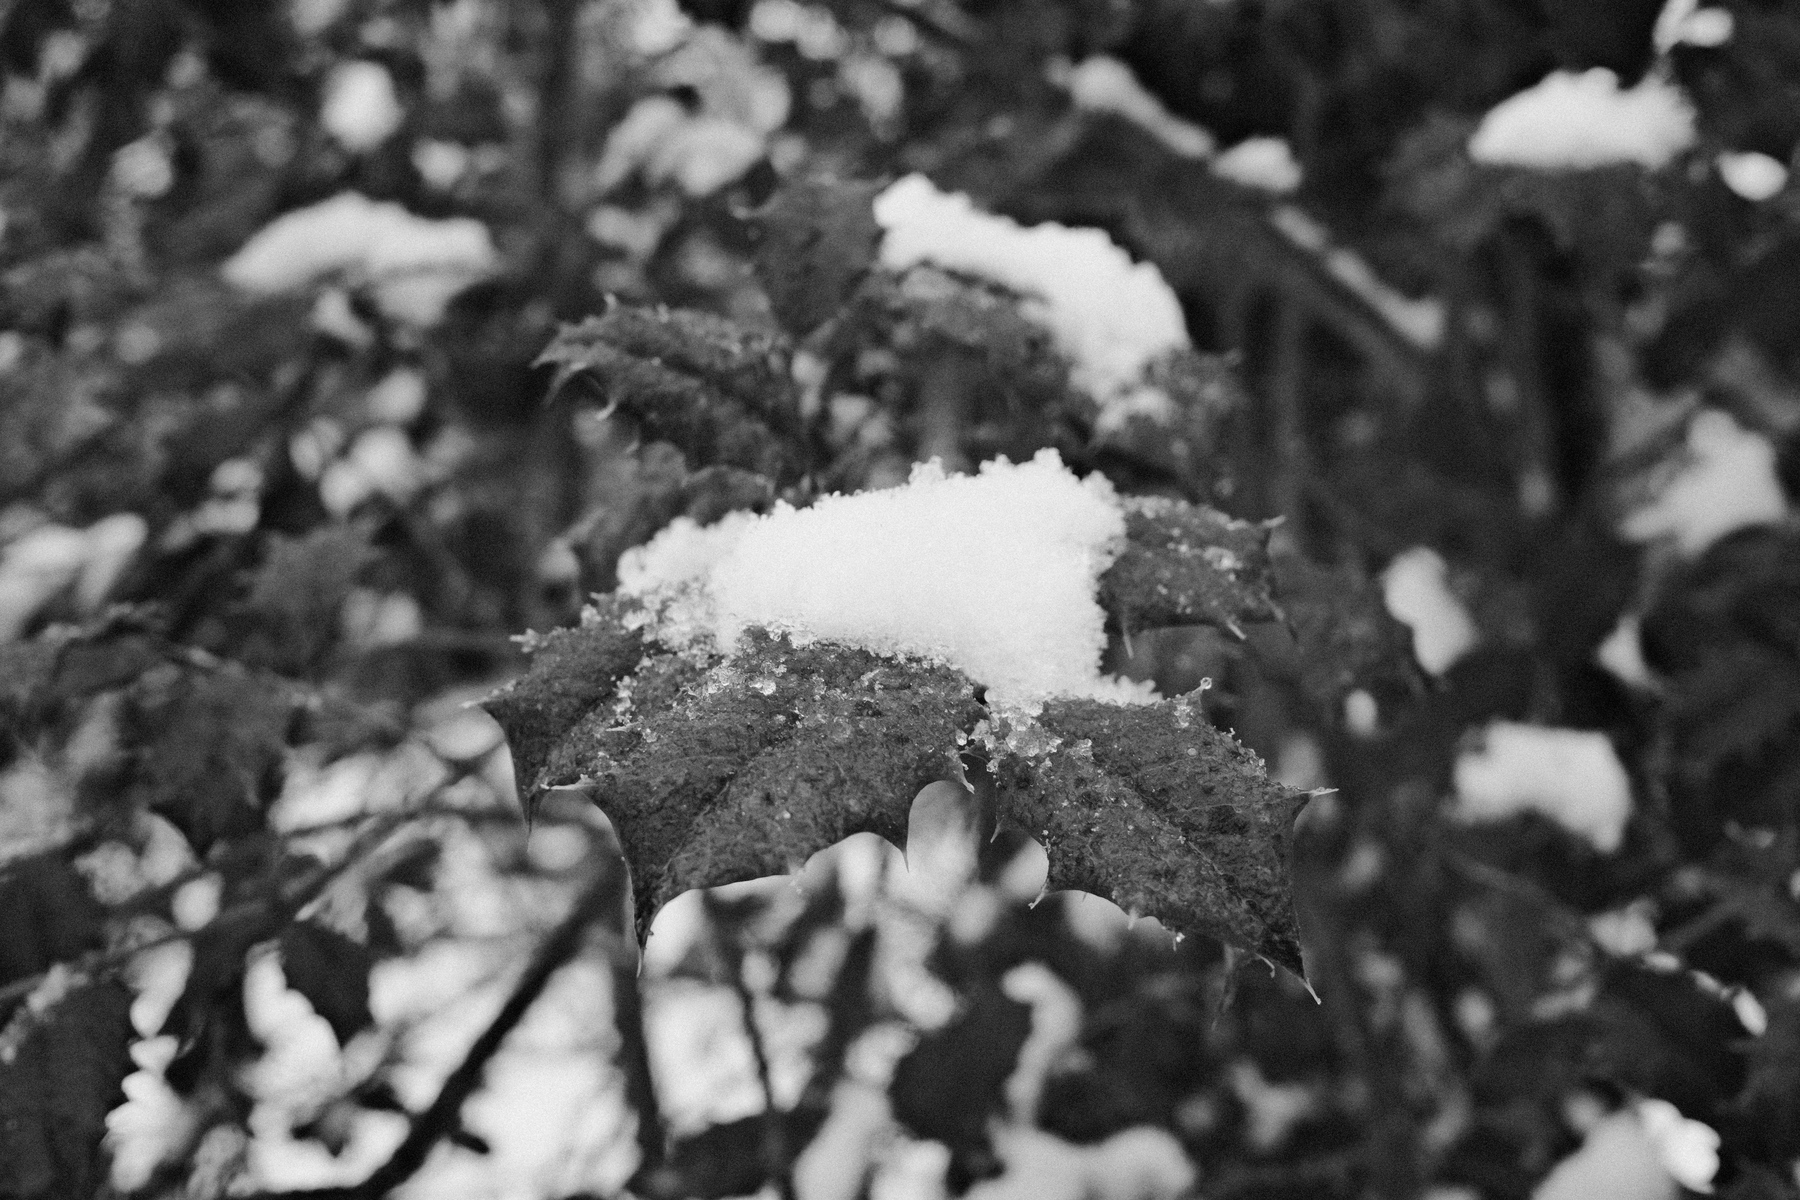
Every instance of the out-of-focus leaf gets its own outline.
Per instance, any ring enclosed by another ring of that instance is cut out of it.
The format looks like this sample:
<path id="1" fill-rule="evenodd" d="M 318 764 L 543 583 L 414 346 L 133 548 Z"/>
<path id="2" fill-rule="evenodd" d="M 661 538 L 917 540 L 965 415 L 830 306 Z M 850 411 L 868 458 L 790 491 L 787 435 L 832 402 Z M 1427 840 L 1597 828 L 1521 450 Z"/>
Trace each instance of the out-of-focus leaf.
<path id="1" fill-rule="evenodd" d="M 283 930 L 280 940 L 281 963 L 289 987 L 302 994 L 331 1026 L 341 1045 L 374 1022 L 369 1007 L 369 978 L 374 959 L 369 948 L 343 934 L 312 921 L 296 921 Z"/>
<path id="2" fill-rule="evenodd" d="M 786 345 L 779 339 L 698 311 L 620 307 L 562 330 L 537 361 L 556 367 L 553 391 L 580 377 L 590 380 L 611 405 L 635 421 L 645 437 L 666 440 L 682 449 L 693 467 L 720 465 L 743 468 L 782 482 L 796 478 L 805 463 L 795 390 L 789 373 Z"/>
<path id="3" fill-rule="evenodd" d="M 873 199 L 880 185 L 865 182 L 797 181 L 781 188 L 749 219 L 758 236 L 754 258 L 756 272 L 782 325 L 796 337 L 803 337 L 837 313 L 874 264 L 882 232 L 873 215 Z"/>
<path id="4" fill-rule="evenodd" d="M 260 829 L 264 805 L 276 789 L 292 710 L 288 696 L 269 680 L 240 670 L 184 671 L 171 667 L 145 678 L 132 711 L 130 742 L 134 748 L 133 799 L 168 817 L 186 836 L 201 856 L 216 842 Z"/>
<path id="5" fill-rule="evenodd" d="M 941 1029 L 931 1031 L 897 1065 L 890 1088 L 895 1116 L 918 1136 L 945 1142 L 972 1175 L 988 1174 L 995 1165 L 988 1147 L 989 1123 L 1004 1111 L 1006 1081 L 1018 1067 L 1019 1052 L 1031 1030 L 1031 1007 L 1009 998 L 990 982 L 972 997 L 965 1010 Z"/>
<path id="6" fill-rule="evenodd" d="M 340 608 L 362 572 L 375 556 L 362 532 L 346 525 L 328 523 L 298 538 L 272 534 L 265 559 L 254 575 L 244 608 L 255 618 L 250 654 L 275 669 L 296 672 L 312 669 L 337 639 Z"/>
<path id="7" fill-rule="evenodd" d="M 102 939 L 102 912 L 79 874 L 56 854 L 41 854 L 13 862 L 0 871 L 0 985 L 25 978 L 98 947 Z"/>
<path id="8" fill-rule="evenodd" d="M 648 1185 L 653 1195 L 708 1200 L 753 1194 L 771 1181 L 771 1167 L 776 1161 L 791 1164 L 819 1130 L 827 1115 L 826 1108 L 810 1106 L 775 1114 L 772 1120 L 764 1113 L 713 1126 L 696 1135 L 678 1139 L 671 1148 L 665 1167 L 653 1176 Z M 782 1139 L 779 1147 L 770 1145 L 773 1138 Z"/>
<path id="9" fill-rule="evenodd" d="M 127 1049 L 131 1036 L 129 991 L 119 983 L 102 983 L 80 988 L 63 997 L 28 1035 L 13 1057 L 0 1062 L 0 1195 L 21 1200 L 76 1200 L 93 1195 L 102 1180 L 98 1153 L 107 1112 L 122 1102 L 121 1083 L 132 1068 Z"/>
<path id="10" fill-rule="evenodd" d="M 1115 625 L 1124 630 L 1202 623 L 1236 631 L 1242 623 L 1272 619 L 1276 612 L 1269 593 L 1268 526 L 1234 520 L 1214 510 L 1163 498 L 1141 498 L 1127 501 L 1125 549 L 1100 579 L 1100 602 Z"/>

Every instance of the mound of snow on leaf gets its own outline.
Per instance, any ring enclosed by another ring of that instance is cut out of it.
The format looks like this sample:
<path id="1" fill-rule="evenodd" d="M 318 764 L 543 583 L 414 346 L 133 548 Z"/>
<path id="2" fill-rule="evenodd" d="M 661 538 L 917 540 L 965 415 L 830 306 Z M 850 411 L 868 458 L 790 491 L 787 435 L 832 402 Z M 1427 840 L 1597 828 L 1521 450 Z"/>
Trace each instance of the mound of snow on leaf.
<path id="1" fill-rule="evenodd" d="M 796 641 L 832 640 L 885 654 L 925 656 L 949 664 L 988 686 L 996 702 L 1029 706 L 1054 695 L 1148 700 L 1147 690 L 1098 675 L 1105 639 L 1103 614 L 1095 598 L 1097 580 L 1119 552 L 1125 526 L 1121 503 L 1102 476 L 1077 481 L 1053 450 L 1043 450 L 1029 463 L 990 462 L 975 476 L 947 476 L 935 462 L 916 466 L 907 485 L 887 490 L 824 497 L 807 510 L 781 506 L 765 517 L 738 513 L 706 529 L 682 518 L 620 561 L 621 590 L 661 608 L 660 636 L 676 644 L 707 640 L 727 649 L 751 626 L 786 634 Z"/>
<path id="2" fill-rule="evenodd" d="M 1414 656 L 1429 673 L 1441 674 L 1478 644 L 1480 636 L 1472 618 L 1448 584 L 1448 567 L 1442 557 L 1428 547 L 1414 547 L 1394 557 L 1381 576 L 1385 606 L 1394 618 L 1412 628 Z"/>
<path id="3" fill-rule="evenodd" d="M 1600 853 L 1611 853 L 1619 848 L 1632 806 L 1629 780 L 1608 737 L 1597 732 L 1541 727 L 1498 721 L 1487 727 L 1479 748 L 1461 755 L 1454 767 L 1456 803 L 1451 815 L 1468 822 L 1500 820 L 1526 812 L 1538 812 L 1591 843 Z"/>
<path id="4" fill-rule="evenodd" d="M 1190 346 L 1182 311 L 1176 295 L 1152 264 L 1135 262 L 1101 230 L 1048 223 L 1026 227 L 1010 219 L 980 211 L 967 195 L 940 192 L 926 177 L 914 173 L 889 186 L 874 202 L 875 217 L 885 232 L 881 248 L 881 264 L 896 271 L 925 263 L 989 280 L 1026 296 L 1025 314 L 1048 329 L 1071 369 L 1071 381 L 1100 405 L 1104 429 L 1109 412 L 1132 413 L 1165 419 L 1173 413 L 1172 401 L 1145 381 L 1145 371 L 1161 358 Z"/>
<path id="5" fill-rule="evenodd" d="M 221 268 L 227 282 L 251 292 L 274 293 L 300 288 L 328 276 L 342 274 L 373 287 L 377 303 L 389 317 L 428 326 L 440 320 L 449 301 L 460 291 L 495 271 L 498 258 L 487 227 L 473 218 L 431 219 L 417 216 L 396 203 L 374 201 L 353 191 L 280 216 L 258 232 Z"/>
<path id="6" fill-rule="evenodd" d="M 1703 409 L 1694 416 L 1687 430 L 1687 463 L 1654 501 L 1628 514 L 1620 529 L 1625 539 L 1641 543 L 1671 537 L 1683 555 L 1698 555 L 1723 536 L 1743 527 L 1782 521 L 1788 506 L 1776 471 L 1776 451 L 1767 437 L 1741 427 L 1731 415 L 1718 409 Z"/>
<path id="7" fill-rule="evenodd" d="M 1602 67 L 1579 73 L 1554 71 L 1537 84 L 1506 99 L 1487 113 L 1468 143 L 1469 156 L 1479 162 L 1547 169 L 1581 169 L 1633 162 L 1650 169 L 1658 169 L 1695 143 L 1695 112 L 1690 102 L 1675 84 L 1652 73 L 1631 89 L 1620 90 L 1616 74 Z"/>
<path id="8" fill-rule="evenodd" d="M 1303 178 L 1302 168 L 1294 157 L 1289 143 L 1283 138 L 1260 136 L 1246 139 L 1222 153 L 1210 165 L 1215 174 L 1244 186 L 1280 195 L 1290 193 L 1299 187 Z"/>

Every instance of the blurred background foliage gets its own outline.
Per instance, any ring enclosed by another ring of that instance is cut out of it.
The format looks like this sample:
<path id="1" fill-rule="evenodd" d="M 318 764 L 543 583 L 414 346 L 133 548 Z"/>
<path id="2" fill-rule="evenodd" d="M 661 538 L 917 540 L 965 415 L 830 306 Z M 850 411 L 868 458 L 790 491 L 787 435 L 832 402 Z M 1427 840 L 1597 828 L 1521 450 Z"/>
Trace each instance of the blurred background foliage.
<path id="1" fill-rule="evenodd" d="M 1628 0 L 953 0 L 7 0 L 0 13 L 0 1197 L 270 1194 L 837 1196 L 1355 1197 L 1795 1196 L 1800 1119 L 1800 385 L 1800 4 L 1734 0 L 1706 9 Z M 499 729 L 470 704 L 523 669 L 518 633 L 571 625 L 628 550 L 671 522 L 895 482 L 930 455 L 958 468 L 1047 446 L 1120 485 L 1269 520 L 1277 620 L 1126 631 L 1106 664 L 1177 695 L 1212 680 L 1204 711 L 1313 800 L 1295 832 L 1293 874 L 1312 983 L 1108 907 L 1019 884 L 1029 838 L 1000 830 L 973 876 L 937 880 L 938 907 L 857 880 L 894 864 L 864 845 L 787 884 L 685 898 L 639 980 L 611 831 L 580 793 L 550 794 L 527 827 Z M 1098 431 L 1041 330 L 1006 291 L 949 273 L 872 271 L 870 197 L 912 171 L 1021 221 L 1100 227 L 1176 289 L 1196 348 L 1167 379 L 1181 427 Z M 1665 165 L 1545 170 L 1470 157 L 1482 115 L 1555 69 L 1676 83 L 1697 113 L 1694 142 Z M 1550 811 L 1450 820 L 1473 737 L 1496 720 L 1604 734 L 1630 782 L 1630 819 L 1599 845 Z M 644 395 L 755 400 L 786 388 L 802 420 L 749 458 L 699 457 Z M 722 377 L 701 352 L 720 329 L 779 348 L 792 378 Z M 540 358 L 565 324 L 602 315 L 616 376 L 591 351 Z M 1285 169 L 1233 174 L 1215 148 L 1281 138 Z M 695 310 L 671 328 L 624 329 L 639 304 Z M 1665 35 L 1705 12 L 1729 14 L 1728 37 Z M 278 217 L 333 212 L 271 252 Z M 1431 580 L 1433 604 L 1406 608 L 1401 579 Z M 1420 639 L 1453 623 L 1446 655 Z"/>

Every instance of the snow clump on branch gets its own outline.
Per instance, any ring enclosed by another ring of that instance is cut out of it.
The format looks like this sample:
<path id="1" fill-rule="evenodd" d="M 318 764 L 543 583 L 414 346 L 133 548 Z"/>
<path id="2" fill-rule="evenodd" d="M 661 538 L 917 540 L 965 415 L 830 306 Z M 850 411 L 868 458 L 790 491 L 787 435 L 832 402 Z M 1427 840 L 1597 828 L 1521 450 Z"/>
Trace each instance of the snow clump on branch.
<path id="1" fill-rule="evenodd" d="M 431 219 L 415 215 L 393 202 L 376 202 L 356 192 L 344 192 L 325 201 L 281 215 L 257 233 L 220 269 L 226 281 L 247 291 L 269 294 L 301 288 L 328 276 L 343 274 L 372 285 L 377 303 L 387 316 L 424 327 L 437 323 L 453 296 L 497 270 L 497 254 L 487 227 L 474 218 Z"/>
<path id="2" fill-rule="evenodd" d="M 1600 67 L 1579 73 L 1554 71 L 1535 85 L 1504 100 L 1487 113 L 1468 143 L 1468 153 L 1477 162 L 1552 170 L 1593 168 L 1633 162 L 1655 171 L 1695 144 L 1695 110 L 1675 83 L 1652 73 L 1631 89 L 1620 90 L 1616 73 Z"/>
<path id="3" fill-rule="evenodd" d="M 1100 229 L 1067 227 L 1053 222 L 1026 227 L 1006 217 L 982 212 L 966 194 L 941 192 L 925 177 L 914 173 L 889 186 L 874 202 L 875 217 L 885 232 L 880 251 L 882 265 L 899 272 L 924 263 L 990 280 L 1025 296 L 1024 314 L 1046 327 L 1071 368 L 1071 381 L 1099 405 L 1101 430 L 1117 427 L 1133 414 L 1164 422 L 1173 416 L 1174 404 L 1165 393 L 1145 381 L 1145 372 L 1159 360 L 1190 347 L 1180 302 L 1152 263 L 1136 263 Z"/>
<path id="4" fill-rule="evenodd" d="M 1462 822 L 1498 821 L 1527 812 L 1537 812 L 1588 841 L 1599 853 L 1610 854 L 1619 848 L 1632 808 L 1630 782 L 1610 740 L 1603 733 L 1496 721 L 1484 730 L 1481 747 L 1460 756 L 1453 770 L 1457 802 L 1452 815 Z"/>
<path id="5" fill-rule="evenodd" d="M 1125 518 L 1118 498 L 1102 476 L 1077 481 L 1051 449 L 1027 463 L 989 462 L 975 475 L 948 476 L 936 462 L 916 466 L 907 485 L 887 490 L 824 497 L 806 510 L 781 505 L 765 517 L 739 513 L 705 529 L 684 517 L 620 560 L 621 591 L 649 602 L 660 612 L 656 632 L 664 642 L 732 647 L 745 629 L 759 626 L 803 643 L 824 639 L 891 655 L 919 655 L 949 664 L 987 686 L 996 703 L 1031 707 L 1052 696 L 1084 696 L 1124 702 L 1151 700 L 1148 689 L 1097 673 L 1106 633 L 1095 585 L 1124 542 Z"/>

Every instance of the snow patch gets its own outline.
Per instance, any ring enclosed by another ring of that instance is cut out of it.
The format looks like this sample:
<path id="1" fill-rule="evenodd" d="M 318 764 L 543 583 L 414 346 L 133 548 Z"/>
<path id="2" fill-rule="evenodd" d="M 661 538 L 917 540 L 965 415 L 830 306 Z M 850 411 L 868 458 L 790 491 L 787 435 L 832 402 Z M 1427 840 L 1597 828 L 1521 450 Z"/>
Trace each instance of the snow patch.
<path id="1" fill-rule="evenodd" d="M 1689 45 L 1708 48 L 1720 46 L 1731 39 L 1735 28 L 1734 17 L 1729 10 L 1717 7 L 1699 8 L 1699 0 L 1669 0 L 1658 17 L 1653 33 L 1654 46 L 1659 54 L 1666 54 L 1678 45 Z"/>
<path id="2" fill-rule="evenodd" d="M 1223 152 L 1210 164 L 1213 173 L 1243 186 L 1283 196 L 1299 188 L 1303 177 L 1302 169 L 1294 157 L 1289 143 L 1285 139 L 1274 137 L 1251 137 Z"/>
<path id="3" fill-rule="evenodd" d="M 1753 202 L 1761 202 L 1772 198 L 1785 188 L 1789 177 L 1788 167 L 1770 155 L 1754 152 L 1729 152 L 1718 155 L 1716 164 L 1722 180 L 1731 191 L 1743 199 Z"/>
<path id="4" fill-rule="evenodd" d="M 1212 134 L 1205 128 L 1171 114 L 1161 100 L 1146 89 L 1126 64 L 1110 56 L 1090 56 L 1070 69 L 1063 80 L 1076 107 L 1081 110 L 1118 116 L 1142 128 L 1180 157 L 1205 158 L 1213 153 L 1216 143 Z"/>
<path id="5" fill-rule="evenodd" d="M 371 284 L 380 309 L 394 319 L 425 326 L 438 322 L 452 297 L 497 269 L 497 254 L 486 226 L 472 218 L 429 219 L 412 214 L 397 203 L 373 201 L 356 192 L 346 192 L 308 207 L 281 215 L 258 232 L 221 268 L 225 280 L 247 291 L 269 294 L 298 289 L 330 275 L 345 274 L 357 282 Z"/>
<path id="6" fill-rule="evenodd" d="M 1394 618 L 1412 628 L 1415 659 L 1431 674 L 1440 675 L 1479 643 L 1479 633 L 1470 615 L 1448 585 L 1448 566 L 1439 554 L 1426 547 L 1416 547 L 1401 553 L 1391 561 L 1381 576 L 1385 606 Z"/>
<path id="7" fill-rule="evenodd" d="M 326 81 L 320 115 L 321 124 L 344 148 L 354 153 L 373 151 L 398 131 L 405 118 L 405 111 L 399 100 L 391 73 L 379 63 L 367 60 L 344 62 L 333 69 Z"/>
<path id="8" fill-rule="evenodd" d="M 1674 83 L 1654 73 L 1632 88 L 1620 90 L 1616 73 L 1602 67 L 1580 73 L 1554 71 L 1534 86 L 1507 98 L 1487 113 L 1468 143 L 1468 153 L 1477 162 L 1553 170 L 1592 168 L 1621 163 L 1634 163 L 1657 170 L 1694 144 L 1696 114 L 1690 102 Z"/>
<path id="9" fill-rule="evenodd" d="M 1460 755 L 1454 769 L 1456 801 L 1451 814 L 1463 823 L 1499 820 L 1527 812 L 1539 812 L 1608 855 L 1619 848 L 1632 808 L 1630 782 L 1610 740 L 1602 733 L 1496 721 L 1485 729 L 1480 747 Z"/>
<path id="10" fill-rule="evenodd" d="M 1165 419 L 1173 415 L 1173 404 L 1143 378 L 1154 362 L 1190 346 L 1180 303 L 1153 264 L 1135 262 L 1101 230 L 1048 223 L 1027 227 L 1005 217 L 982 212 L 967 195 L 940 192 L 926 177 L 914 173 L 889 186 L 874 202 L 875 217 L 885 231 L 881 249 L 881 265 L 898 272 L 925 263 L 991 280 L 1025 296 L 1024 313 L 1047 328 L 1071 367 L 1071 381 L 1101 405 L 1103 426 L 1108 411 L 1119 404 L 1154 413 Z"/>
<path id="11" fill-rule="evenodd" d="M 1098 662 L 1105 643 L 1104 616 L 1095 598 L 1096 580 L 1115 558 L 1124 534 L 1124 513 L 1109 483 L 1097 475 L 1078 481 L 1050 449 L 1026 463 L 990 462 L 976 475 L 947 476 L 936 462 L 916 466 L 907 485 L 882 491 L 827 496 L 803 511 L 783 505 L 764 517 L 738 513 L 706 529 L 682 518 L 620 561 L 621 590 L 660 608 L 659 635 L 678 645 L 705 639 L 728 651 L 752 625 L 787 635 L 800 644 L 826 639 L 890 655 L 918 655 L 946 663 L 987 685 L 997 702 L 1032 706 L 1053 695 L 1148 700 L 1145 689 L 1099 676 Z"/>
<path id="12" fill-rule="evenodd" d="M 1657 499 L 1627 515 L 1621 526 L 1621 534 L 1629 541 L 1642 543 L 1671 537 L 1683 555 L 1696 556 L 1727 534 L 1744 527 L 1781 521 L 1787 515 L 1787 502 L 1776 471 L 1776 449 L 1764 435 L 1742 428 L 1730 414 L 1716 409 L 1704 409 L 1695 414 L 1687 430 L 1687 465 L 1667 484 Z"/>

